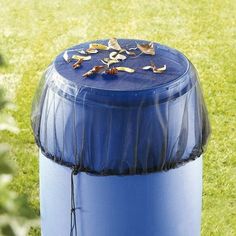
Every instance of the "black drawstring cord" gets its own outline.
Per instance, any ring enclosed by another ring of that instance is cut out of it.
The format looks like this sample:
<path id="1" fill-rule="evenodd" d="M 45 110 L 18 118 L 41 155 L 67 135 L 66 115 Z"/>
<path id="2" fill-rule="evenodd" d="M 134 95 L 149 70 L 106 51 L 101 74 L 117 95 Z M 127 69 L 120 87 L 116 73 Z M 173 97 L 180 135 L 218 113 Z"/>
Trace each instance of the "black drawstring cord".
<path id="1" fill-rule="evenodd" d="M 75 200 L 74 183 L 74 175 L 77 175 L 79 173 L 79 169 L 78 166 L 74 166 L 72 167 L 71 176 L 71 223 L 70 236 L 73 236 L 75 231 L 75 236 L 77 236 L 77 229 L 76 214 L 76 210 L 80 208 L 76 208 Z"/>

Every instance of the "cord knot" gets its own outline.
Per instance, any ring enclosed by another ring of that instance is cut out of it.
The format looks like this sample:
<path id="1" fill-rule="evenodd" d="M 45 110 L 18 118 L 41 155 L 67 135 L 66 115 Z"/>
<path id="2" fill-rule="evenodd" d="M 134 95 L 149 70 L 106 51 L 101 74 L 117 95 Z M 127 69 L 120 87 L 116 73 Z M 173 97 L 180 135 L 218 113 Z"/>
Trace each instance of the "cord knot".
<path id="1" fill-rule="evenodd" d="M 72 166 L 72 173 L 73 175 L 77 175 L 79 172 L 79 165 L 74 165 L 76 166 Z"/>

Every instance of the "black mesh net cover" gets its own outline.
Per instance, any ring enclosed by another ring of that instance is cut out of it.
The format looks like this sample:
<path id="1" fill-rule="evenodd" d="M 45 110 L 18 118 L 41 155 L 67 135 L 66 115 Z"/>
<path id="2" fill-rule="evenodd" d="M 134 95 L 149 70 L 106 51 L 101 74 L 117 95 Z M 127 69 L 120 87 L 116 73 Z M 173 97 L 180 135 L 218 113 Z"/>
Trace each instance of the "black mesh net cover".
<path id="1" fill-rule="evenodd" d="M 40 82 L 34 98 L 31 118 L 34 135 L 37 144 L 45 156 L 60 164 L 82 171 L 98 175 L 118 175 L 141 174 L 172 169 L 198 157 L 202 154 L 210 132 L 208 116 L 195 68 L 183 54 L 166 46 L 154 43 L 155 56 L 143 54 L 137 57 L 127 56 L 126 60 L 118 62 L 115 66 L 123 66 L 132 68 L 136 71 L 132 73 L 121 71 L 114 75 L 101 73 L 86 78 L 81 76 L 96 65 L 103 65 L 100 60 L 108 57 L 113 50 L 103 50 L 91 55 L 91 60 L 84 61 L 79 69 L 73 69 L 72 65 L 76 61 L 66 62 L 63 57 L 64 52 L 59 55 L 47 69 Z M 87 50 L 90 42 L 75 46 L 67 50 L 68 57 L 79 54 L 78 50 Z M 148 42 L 136 40 L 122 40 L 118 42 L 124 48 L 136 47 L 136 43 L 142 44 Z M 162 73 L 155 73 L 151 70 L 145 70 L 141 68 L 152 63 L 159 67 L 166 65 L 166 70 Z M 91 43 L 98 43 L 107 45 L 108 40 L 102 40 Z M 134 49 L 135 54 L 139 54 L 139 49 Z"/>

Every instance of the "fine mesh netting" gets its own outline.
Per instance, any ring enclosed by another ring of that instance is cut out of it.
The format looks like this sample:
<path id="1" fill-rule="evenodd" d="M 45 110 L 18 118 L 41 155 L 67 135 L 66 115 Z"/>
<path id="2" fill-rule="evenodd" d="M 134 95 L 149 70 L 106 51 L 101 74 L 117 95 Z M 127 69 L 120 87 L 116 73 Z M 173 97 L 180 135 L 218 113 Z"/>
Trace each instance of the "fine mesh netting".
<path id="1" fill-rule="evenodd" d="M 135 72 L 131 74 L 123 72 L 115 76 L 109 75 L 105 77 L 98 75 L 92 78 L 83 78 L 82 74 L 99 63 L 99 59 L 106 57 L 108 52 L 97 53 L 92 60 L 85 63 L 81 69 L 74 70 L 71 65 L 63 60 L 63 54 L 60 54 L 48 68 L 41 79 L 34 99 L 31 119 L 35 140 L 44 155 L 56 162 L 69 167 L 74 167 L 79 171 L 83 171 L 99 175 L 119 175 L 142 174 L 174 168 L 198 157 L 202 154 L 210 132 L 208 117 L 196 72 L 192 64 L 180 53 L 165 46 L 154 44 L 157 54 L 152 58 L 148 55 L 140 56 L 136 60 L 128 59 L 122 63 L 126 66 L 136 68 Z M 141 71 L 142 66 L 147 65 L 151 60 L 160 65 L 166 64 L 167 68 L 166 72 L 161 74 L 154 74 L 150 71 Z M 87 47 L 89 43 L 76 46 L 69 50 L 68 53 Z M 120 45 L 134 44 L 138 40 L 120 40 Z M 98 41 L 105 44 L 108 40 Z"/>

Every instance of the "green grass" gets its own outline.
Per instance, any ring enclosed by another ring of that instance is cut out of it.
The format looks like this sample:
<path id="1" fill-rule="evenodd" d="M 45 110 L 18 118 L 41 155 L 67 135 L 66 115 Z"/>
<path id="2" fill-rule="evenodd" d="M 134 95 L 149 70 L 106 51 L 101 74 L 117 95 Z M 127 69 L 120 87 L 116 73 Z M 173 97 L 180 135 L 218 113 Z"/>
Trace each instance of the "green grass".
<path id="1" fill-rule="evenodd" d="M 38 181 L 38 168 L 37 151 L 30 126 L 30 119 L 31 101 L 38 82 L 43 71 L 56 55 L 69 46 L 93 39 L 114 37 L 127 38 L 138 38 L 156 41 L 176 48 L 183 52 L 193 63 L 197 67 L 210 117 L 212 128 L 212 134 L 204 160 L 204 183 L 202 235 L 236 236 L 236 134 L 236 65 L 236 4 L 235 0 L 186 1 L 188 0 L 151 1 L 136 0 L 130 1 L 123 0 L 117 1 L 85 1 L 18 1 L 0 0 L 0 52 L 4 58 L 5 66 L 0 67 L 0 78 L 15 76 L 16 80 L 5 81 L 10 90 L 16 87 L 14 101 L 19 109 L 12 113 L 19 125 L 21 133 L 17 135 L 5 133 L 1 137 L 1 141 L 9 142 L 13 146 L 9 157 L 15 159 L 18 165 L 18 172 L 11 186 L 17 192 L 30 194 L 30 203 L 35 210 L 39 212 Z M 32 230 L 30 235 L 40 235 L 39 230 Z M 10 92 L 12 97 L 15 92 Z"/>

